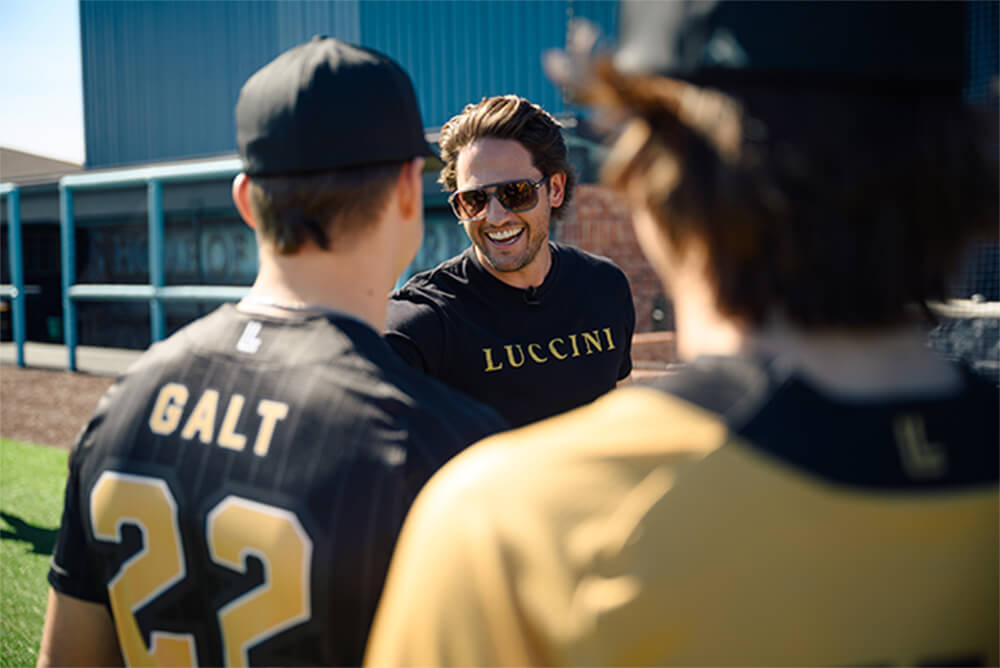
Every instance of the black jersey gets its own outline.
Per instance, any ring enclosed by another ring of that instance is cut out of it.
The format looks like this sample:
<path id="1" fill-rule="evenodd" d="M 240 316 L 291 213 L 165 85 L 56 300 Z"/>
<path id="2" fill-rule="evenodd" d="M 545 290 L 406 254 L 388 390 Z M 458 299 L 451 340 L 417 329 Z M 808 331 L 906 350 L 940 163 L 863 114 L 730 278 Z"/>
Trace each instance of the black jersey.
<path id="1" fill-rule="evenodd" d="M 576 411 L 488 439 L 456 457 L 421 493 L 402 533 L 366 655 L 371 665 L 656 665 L 765 666 L 996 665 L 1000 657 L 1000 505 L 998 501 L 998 390 L 967 375 L 962 390 L 934 396 L 896 396 L 864 401 L 834 397 L 778 363 L 706 357 L 654 386 L 619 389 Z"/>
<path id="2" fill-rule="evenodd" d="M 635 314 L 629 282 L 622 271 L 608 259 L 550 241 L 553 265 L 541 286 L 526 291 L 503 283 L 481 266 L 472 248 L 428 271 L 416 275 L 392 295 L 389 306 L 386 337 L 392 347 L 412 365 L 498 410 L 512 425 L 519 426 L 580 406 L 607 392 L 631 372 L 631 340 L 635 325 Z"/>
<path id="3" fill-rule="evenodd" d="M 355 665 L 361 661 L 366 636 L 401 521 L 419 488 L 438 467 L 473 441 L 506 426 L 496 413 L 404 365 L 372 328 L 346 315 L 330 314 L 287 320 L 246 314 L 227 304 L 153 347 L 106 393 L 72 452 L 62 525 L 48 578 L 54 589 L 67 595 L 109 605 L 126 663 L 169 665 L 294 664 Z"/>

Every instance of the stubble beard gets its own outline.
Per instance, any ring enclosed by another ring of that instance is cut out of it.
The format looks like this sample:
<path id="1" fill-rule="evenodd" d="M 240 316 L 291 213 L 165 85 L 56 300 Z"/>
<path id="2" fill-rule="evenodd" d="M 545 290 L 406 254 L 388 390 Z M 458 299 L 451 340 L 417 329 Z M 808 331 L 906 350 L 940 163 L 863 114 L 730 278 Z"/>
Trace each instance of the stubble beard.
<path id="1" fill-rule="evenodd" d="M 506 256 L 495 257 L 490 243 L 481 232 L 475 243 L 480 253 L 480 256 L 486 260 L 495 271 L 503 273 L 510 273 L 519 271 L 526 267 L 535 259 L 547 240 L 547 235 L 540 235 L 528 238 L 528 245 L 523 254 L 513 257 Z M 531 234 L 531 228 L 527 226 L 525 234 Z"/>

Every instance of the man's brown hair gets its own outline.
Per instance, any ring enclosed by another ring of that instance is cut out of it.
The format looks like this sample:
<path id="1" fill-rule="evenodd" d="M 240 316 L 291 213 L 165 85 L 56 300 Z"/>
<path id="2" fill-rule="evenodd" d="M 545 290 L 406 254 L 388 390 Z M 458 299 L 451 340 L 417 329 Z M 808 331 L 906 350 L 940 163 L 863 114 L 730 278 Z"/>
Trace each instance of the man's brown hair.
<path id="1" fill-rule="evenodd" d="M 606 63 L 591 98 L 626 109 L 632 116 L 604 168 L 607 182 L 640 194 L 675 248 L 695 238 L 704 242 L 720 311 L 756 326 L 777 313 L 804 327 L 881 327 L 905 322 L 914 306 L 947 296 L 947 284 L 966 241 L 980 232 L 996 236 L 998 194 L 996 160 L 986 154 L 997 146 L 985 123 L 954 97 L 880 95 L 872 92 L 727 86 L 725 93 L 659 77 L 623 77 Z"/>
<path id="2" fill-rule="evenodd" d="M 257 224 L 258 235 L 273 245 L 278 255 L 294 254 L 308 240 L 325 250 L 348 247 L 381 214 L 402 167 L 402 163 L 354 167 L 312 174 L 262 177 L 250 177 L 249 203 Z"/>
<path id="3" fill-rule="evenodd" d="M 460 114 L 453 117 L 442 127 L 440 137 L 441 158 L 444 164 L 438 181 L 451 191 L 457 190 L 456 163 L 462 149 L 477 139 L 492 138 L 518 141 L 531 153 L 533 165 L 546 177 L 559 172 L 567 174 L 563 202 L 552 210 L 552 217 L 559 220 L 567 209 L 576 184 L 576 177 L 568 158 L 568 153 L 559 124 L 546 110 L 514 94 L 481 99 L 478 103 L 467 105 Z"/>

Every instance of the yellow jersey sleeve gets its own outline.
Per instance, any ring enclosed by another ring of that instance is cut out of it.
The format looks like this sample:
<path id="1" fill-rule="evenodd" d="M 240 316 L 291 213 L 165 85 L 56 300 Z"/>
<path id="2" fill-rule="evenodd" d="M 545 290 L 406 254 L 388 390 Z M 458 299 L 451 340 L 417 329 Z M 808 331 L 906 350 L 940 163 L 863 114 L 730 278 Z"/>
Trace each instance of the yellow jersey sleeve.
<path id="1" fill-rule="evenodd" d="M 366 666 L 471 665 L 546 665 L 564 661 L 566 640 L 581 636 L 592 620 L 584 610 L 606 598 L 627 595 L 628 582 L 579 583 L 598 551 L 617 548 L 635 528 L 646 508 L 668 489 L 676 466 L 696 461 L 724 438 L 725 428 L 706 418 L 693 420 L 681 410 L 674 417 L 690 423 L 683 443 L 677 442 L 671 466 L 650 468 L 650 457 L 663 455 L 663 433 L 653 437 L 636 418 L 653 410 L 669 419 L 677 404 L 648 388 L 627 388 L 563 416 L 487 439 L 456 458 L 423 490 L 404 525 L 368 644 Z M 545 482 L 553 468 L 561 472 L 557 485 Z M 569 494 L 577 503 L 562 504 Z"/>

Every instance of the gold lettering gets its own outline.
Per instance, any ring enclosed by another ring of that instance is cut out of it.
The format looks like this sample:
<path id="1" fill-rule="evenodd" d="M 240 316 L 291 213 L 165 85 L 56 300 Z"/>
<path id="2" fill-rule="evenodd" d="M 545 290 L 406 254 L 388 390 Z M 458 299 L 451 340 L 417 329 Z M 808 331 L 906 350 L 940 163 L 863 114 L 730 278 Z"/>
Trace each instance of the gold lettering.
<path id="1" fill-rule="evenodd" d="M 257 412 L 263 419 L 258 431 L 254 446 L 254 454 L 264 457 L 268 452 L 273 433 L 277 422 L 287 417 L 289 410 L 288 404 L 264 399 L 259 402 Z"/>
<path id="2" fill-rule="evenodd" d="M 523 366 L 525 359 L 523 350 L 520 344 L 504 345 L 507 352 L 507 357 L 512 367 L 517 368 Z M 515 361 L 513 353 L 515 347 L 520 355 L 520 361 Z"/>
<path id="3" fill-rule="evenodd" d="M 615 348 L 612 335 L 611 329 L 607 327 L 602 330 L 605 334 L 607 339 L 608 345 L 608 350 L 614 350 Z"/>
<path id="4" fill-rule="evenodd" d="M 896 417 L 893 427 L 903 469 L 912 478 L 923 479 L 941 477 L 948 471 L 948 458 L 946 448 L 939 443 L 928 442 L 923 418 L 918 414 L 907 414 Z"/>
<path id="5" fill-rule="evenodd" d="M 529 354 L 536 363 L 542 364 L 548 361 L 548 357 L 542 357 L 535 353 L 534 348 L 542 349 L 541 345 L 537 343 L 529 343 L 527 347 Z"/>
<path id="6" fill-rule="evenodd" d="M 578 347 L 576 338 L 576 334 L 569 334 L 569 338 L 573 349 L 573 353 L 572 357 L 580 357 L 580 352 Z"/>
<path id="7" fill-rule="evenodd" d="M 586 355 L 590 356 L 593 352 L 592 346 L 599 352 L 603 351 L 602 345 L 600 341 L 598 331 L 594 330 L 593 332 L 582 332 L 581 335 L 586 345 Z"/>
<path id="8" fill-rule="evenodd" d="M 498 370 L 503 368 L 503 364 L 495 365 L 492 359 L 492 348 L 483 348 L 486 360 L 486 365 L 485 372 L 489 372 Z"/>
<path id="9" fill-rule="evenodd" d="M 165 436 L 169 435 L 174 432 L 179 424 L 183 409 L 188 399 L 189 391 L 184 385 L 177 383 L 168 383 L 162 387 L 158 395 L 149 419 L 149 426 L 154 433 Z"/>
<path id="10" fill-rule="evenodd" d="M 219 446 L 239 451 L 244 448 L 246 441 L 246 436 L 238 433 L 235 430 L 246 399 L 241 394 L 234 394 L 230 400 L 220 430 L 217 441 Z"/>
<path id="11" fill-rule="evenodd" d="M 199 400 L 188 419 L 181 433 L 182 438 L 190 441 L 197 433 L 201 442 L 208 445 L 213 441 L 214 427 L 219 394 L 216 390 L 207 389 Z"/>
<path id="12" fill-rule="evenodd" d="M 549 341 L 548 347 L 553 356 L 560 360 L 567 359 L 565 358 L 569 356 L 567 354 L 559 352 L 555 346 L 556 342 L 563 343 L 564 341 L 561 337 L 556 337 Z"/>

